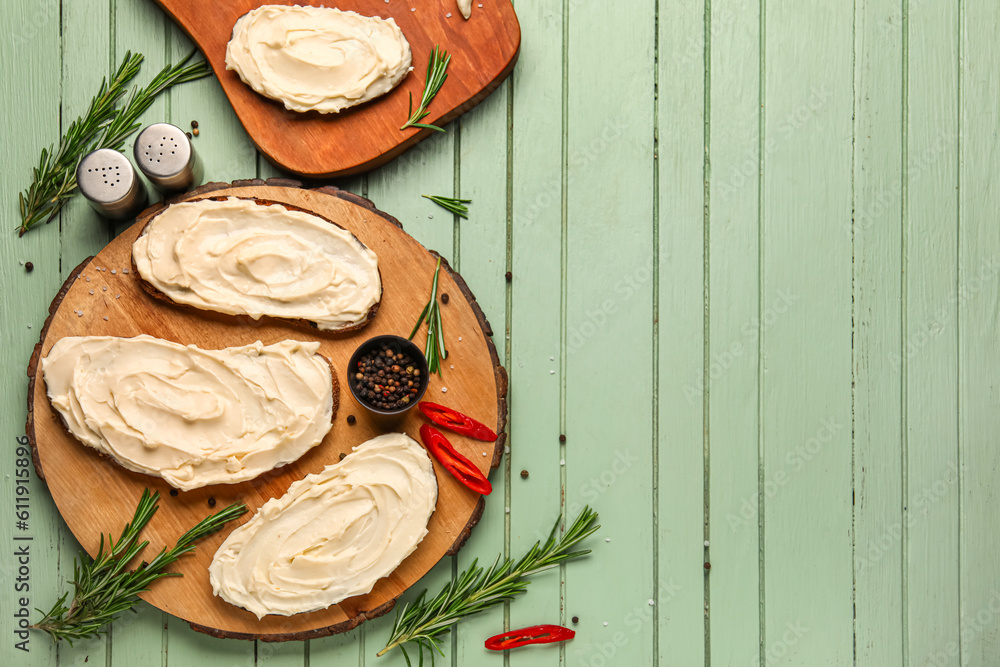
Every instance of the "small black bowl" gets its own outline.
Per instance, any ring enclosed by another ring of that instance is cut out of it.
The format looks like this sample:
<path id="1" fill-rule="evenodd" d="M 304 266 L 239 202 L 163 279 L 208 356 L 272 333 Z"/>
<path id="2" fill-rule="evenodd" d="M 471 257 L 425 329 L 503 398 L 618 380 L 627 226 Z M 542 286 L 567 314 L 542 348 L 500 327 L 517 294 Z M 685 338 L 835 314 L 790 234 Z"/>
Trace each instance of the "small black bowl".
<path id="1" fill-rule="evenodd" d="M 427 388 L 429 381 L 429 374 L 426 360 L 420 349 L 410 341 L 397 335 L 379 335 L 367 340 L 356 349 L 349 362 L 346 379 L 352 395 L 357 402 L 379 421 L 392 421 L 401 417 L 421 400 Z M 395 354 L 406 352 L 412 359 L 420 372 L 417 395 L 407 405 L 394 409 L 388 410 L 376 407 L 360 396 L 356 387 L 357 381 L 355 375 L 361 358 L 372 351 L 381 350 L 386 347 Z"/>

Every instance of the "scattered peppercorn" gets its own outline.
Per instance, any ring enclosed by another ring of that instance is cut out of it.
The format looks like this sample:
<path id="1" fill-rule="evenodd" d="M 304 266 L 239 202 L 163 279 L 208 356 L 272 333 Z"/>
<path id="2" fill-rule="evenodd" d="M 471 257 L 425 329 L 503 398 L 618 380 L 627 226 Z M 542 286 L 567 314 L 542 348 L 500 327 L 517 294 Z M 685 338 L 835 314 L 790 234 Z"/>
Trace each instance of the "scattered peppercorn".
<path id="1" fill-rule="evenodd" d="M 705 570 L 709 570 L 711 569 L 711 565 L 709 562 L 705 562 L 704 564 L 704 568 Z"/>
<path id="2" fill-rule="evenodd" d="M 573 616 L 575 617 L 572 617 L 572 623 L 576 624 L 579 622 L 579 618 L 577 616 Z"/>
<path id="3" fill-rule="evenodd" d="M 509 271 L 508 270 L 505 274 L 505 278 L 507 282 L 510 282 L 512 279 L 512 273 Z"/>
<path id="4" fill-rule="evenodd" d="M 197 128 L 199 127 L 199 124 L 197 120 L 192 120 L 191 123 L 191 127 L 196 129 Z"/>
<path id="5" fill-rule="evenodd" d="M 192 134 L 197 137 L 200 133 L 200 131 L 197 127 L 192 130 Z"/>
<path id="6" fill-rule="evenodd" d="M 564 443 L 566 442 L 566 438 L 565 434 L 560 434 L 559 437 L 559 441 L 560 443 Z"/>
<path id="7" fill-rule="evenodd" d="M 347 416 L 347 423 L 353 425 L 356 421 L 356 417 L 352 414 Z"/>
<path id="8" fill-rule="evenodd" d="M 441 302 L 444 304 L 448 304 L 450 299 L 449 295 L 447 293 L 443 293 L 441 296 Z"/>
<path id="9" fill-rule="evenodd" d="M 29 272 L 33 271 L 34 267 L 32 261 L 27 261 L 24 266 L 26 271 Z"/>
<path id="10" fill-rule="evenodd" d="M 179 493 L 177 489 L 171 489 L 170 492 L 169 492 L 172 497 L 174 497 L 178 496 L 178 492 Z"/>
<path id="11" fill-rule="evenodd" d="M 216 499 L 213 497 L 209 497 L 208 502 L 208 506 L 211 507 L 215 507 L 216 503 Z"/>
<path id="12" fill-rule="evenodd" d="M 346 453 L 340 453 L 339 456 L 339 460 L 343 461 L 346 456 Z"/>
<path id="13" fill-rule="evenodd" d="M 189 131 L 185 133 L 188 139 L 190 140 L 192 137 L 193 136 L 191 132 Z"/>
<path id="14" fill-rule="evenodd" d="M 529 477 L 529 474 L 527 470 L 522 470 L 520 474 L 521 477 L 526 479 L 527 478 Z"/>
<path id="15" fill-rule="evenodd" d="M 355 395 L 369 405 L 380 410 L 396 410 L 404 408 L 417 397 L 420 389 L 420 371 L 415 360 L 406 352 L 396 352 L 386 344 L 362 356 L 357 363 L 357 371 L 354 376 Z"/>

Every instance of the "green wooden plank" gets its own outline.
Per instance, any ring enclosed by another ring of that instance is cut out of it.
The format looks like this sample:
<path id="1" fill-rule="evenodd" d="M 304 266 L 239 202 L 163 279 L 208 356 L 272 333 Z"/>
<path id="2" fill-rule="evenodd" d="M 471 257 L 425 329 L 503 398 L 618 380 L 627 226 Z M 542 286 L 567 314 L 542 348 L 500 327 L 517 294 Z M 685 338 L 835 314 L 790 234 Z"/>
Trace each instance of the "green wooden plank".
<path id="1" fill-rule="evenodd" d="M 560 446 L 561 345 L 560 323 L 562 274 L 561 263 L 562 175 L 563 3 L 558 0 L 516 4 L 522 31 L 521 55 L 513 76 L 510 175 L 511 201 L 510 308 L 510 484 L 509 554 L 515 559 L 548 534 L 560 511 L 562 466 L 558 465 L 566 446 Z M 562 605 L 560 573 L 555 570 L 535 578 L 525 599 L 511 604 L 508 617 L 511 629 L 542 623 L 561 623 L 579 629 L 568 620 L 577 615 L 584 623 L 591 612 L 581 604 Z M 560 650 L 511 652 L 510 664 L 520 667 L 546 667 L 560 664 Z M 588 655 L 583 635 L 566 646 L 567 663 L 575 664 Z M 502 627 L 496 613 L 494 628 Z"/>
<path id="2" fill-rule="evenodd" d="M 958 379 L 956 371 L 960 326 L 956 305 L 958 224 L 956 182 L 957 176 L 958 8 L 954 3 L 912 3 L 908 15 L 908 86 L 904 106 L 906 135 L 904 244 L 904 336 L 891 360 L 902 372 L 905 385 L 905 453 L 906 457 L 904 538 L 906 542 L 903 598 L 905 654 L 911 664 L 960 665 L 957 655 L 939 659 L 950 644 L 958 647 L 959 582 L 958 481 Z"/>
<path id="3" fill-rule="evenodd" d="M 710 547 L 705 553 L 712 566 L 709 582 L 710 659 L 721 664 L 744 664 L 749 656 L 757 655 L 760 642 L 759 605 L 759 523 L 760 491 L 766 495 L 775 485 L 759 486 L 758 346 L 760 341 L 759 320 L 759 172 L 761 153 L 788 147 L 788 140 L 763 147 L 760 140 L 760 70 L 761 66 L 760 3 L 754 0 L 712 3 L 711 33 L 710 164 L 708 271 L 709 315 L 707 373 L 687 378 L 688 386 L 704 385 L 708 399 Z M 686 571 L 697 567 L 697 534 L 684 538 L 688 561 Z M 693 399 L 701 406 L 702 394 L 685 390 L 689 410 Z M 690 284 L 689 290 L 696 295 L 698 284 Z M 688 493 L 697 498 L 696 487 Z M 692 599 L 691 622 L 695 619 Z"/>
<path id="4" fill-rule="evenodd" d="M 652 452 L 652 321 L 653 289 L 649 273 L 653 256 L 653 82 L 649 72 L 654 50 L 655 2 L 634 2 L 626 13 L 614 4 L 584 3 L 568 6 L 566 65 L 569 76 L 565 99 L 567 184 L 564 226 L 566 295 L 564 329 L 587 338 L 577 349 L 568 335 L 564 342 L 567 358 L 565 370 L 566 505 L 588 501 L 586 494 L 596 488 L 605 544 L 598 543 L 593 557 L 566 569 L 566 604 L 587 610 L 586 622 L 581 616 L 578 641 L 591 646 L 587 663 L 645 665 L 653 663 L 654 633 L 651 625 L 634 632 L 628 618 L 653 597 L 653 537 L 651 516 L 635 509 L 650 507 L 653 499 Z M 613 95 L 595 94 L 595 82 L 613 82 Z M 618 285 L 632 278 L 637 284 L 627 299 Z M 622 108 L 629 109 L 623 128 Z"/>
<path id="5" fill-rule="evenodd" d="M 705 459 L 703 445 L 706 431 L 705 396 L 705 283 L 706 241 L 704 224 L 706 196 L 706 44 L 705 7 L 699 3 L 660 3 L 659 23 L 658 190 L 657 345 L 658 349 L 657 482 L 658 575 L 651 608 L 638 599 L 626 621 L 629 636 L 657 632 L 657 661 L 661 665 L 706 663 L 705 563 L 709 552 L 705 551 Z M 631 304 L 636 286 L 646 286 L 638 266 L 619 287 Z M 724 523 L 714 528 L 721 559 L 725 553 Z M 727 505 L 723 497 L 711 499 L 718 512 Z M 756 447 L 747 469 L 751 473 L 756 467 Z M 748 359 L 756 359 L 756 351 L 748 351 Z M 732 589 L 734 605 L 740 589 Z M 747 57 L 749 62 L 757 58 L 754 52 Z"/>
<path id="6" fill-rule="evenodd" d="M 846 665 L 853 662 L 851 428 L 852 246 L 846 229 L 851 219 L 853 6 L 840 2 L 826 1 L 811 3 L 767 3 L 764 27 L 764 145 L 792 131 L 794 139 L 764 159 L 761 331 L 762 421 L 764 486 L 783 472 L 789 480 L 776 496 L 764 499 L 763 594 L 764 619 L 760 663 L 783 665 L 815 664 Z M 807 525 L 814 528 L 804 540 L 802 531 Z"/>
<path id="7" fill-rule="evenodd" d="M 854 208 L 856 212 L 854 228 L 844 230 L 854 236 L 854 360 L 855 400 L 854 485 L 856 633 L 857 665 L 903 664 L 903 600 L 902 481 L 903 472 L 901 416 L 902 403 L 901 366 L 895 359 L 901 341 L 902 259 L 902 158 L 903 50 L 904 36 L 899 3 L 895 0 L 867 0 L 856 7 Z"/>
<path id="8" fill-rule="evenodd" d="M 960 189 L 958 311 L 959 343 L 959 452 L 960 628 L 961 664 L 978 667 L 996 664 L 1000 652 L 1000 570 L 997 566 L 1000 541 L 996 529 L 996 509 L 1000 503 L 1000 451 L 997 447 L 994 425 L 1000 404 L 1000 394 L 995 377 L 1000 361 L 1000 344 L 997 333 L 997 314 L 1000 292 L 997 278 L 1000 273 L 1000 231 L 995 220 L 999 202 L 994 176 L 1000 163 L 996 148 L 1000 87 L 997 74 L 999 61 L 995 36 L 1000 28 L 1000 7 L 990 3 L 963 3 L 960 21 L 960 112 L 961 144 L 959 181 Z"/>
<path id="9" fill-rule="evenodd" d="M 4 611 L 0 627 L 4 638 L 0 648 L 0 658 L 5 664 L 52 665 L 57 661 L 57 649 L 47 637 L 33 632 L 24 637 L 16 635 L 21 619 L 37 620 L 36 607 L 48 609 L 61 593 L 63 585 L 59 549 L 63 527 L 43 482 L 39 481 L 24 454 L 24 428 L 27 381 L 25 369 L 46 314 L 46 306 L 61 283 L 57 222 L 34 230 L 20 240 L 12 231 L 19 223 L 16 194 L 28 186 L 31 167 L 36 166 L 41 148 L 58 141 L 60 131 L 61 45 L 58 1 L 47 1 L 19 5 L 7 3 L 0 6 L 0 15 L 6 26 L 18 26 L 0 41 L 0 89 L 7 102 L 0 112 L 0 121 L 10 132 L 0 151 L 7 168 L 0 177 L 0 208 L 4 231 L 0 238 L 0 281 L 5 287 L 0 298 L 4 328 L 0 334 L 0 369 L 7 380 L 0 389 L 0 420 L 7 453 L 0 485 L 8 518 L 0 523 L 0 536 L 5 554 L 0 561 L 0 573 L 6 583 L 0 591 L 0 606 Z M 17 488 L 27 489 L 26 528 L 18 527 L 16 513 Z M 26 546 L 28 563 L 21 563 L 15 552 Z M 24 261 L 32 261 L 35 269 L 27 274 Z"/>
<path id="10" fill-rule="evenodd" d="M 507 333 L 507 284 L 504 277 L 507 264 L 507 179 L 508 133 L 507 122 L 509 85 L 504 85 L 479 106 L 460 120 L 461 131 L 456 146 L 460 168 L 454 195 L 471 200 L 469 218 L 458 223 L 456 254 L 461 272 L 494 330 L 493 339 L 502 363 L 506 357 Z M 475 558 L 489 562 L 504 550 L 505 531 L 510 503 L 505 477 L 509 464 L 509 455 L 505 455 L 499 469 L 489 476 L 494 490 L 487 499 L 483 516 L 466 544 L 455 559 L 457 569 L 462 572 Z M 489 659 L 483 644 L 484 639 L 503 630 L 503 614 L 494 610 L 462 623 L 455 636 L 454 659 L 457 665 L 478 664 Z"/>
<path id="11" fill-rule="evenodd" d="M 62 58 L 62 90 L 61 97 L 63 131 L 76 118 L 85 113 L 102 80 L 118 63 L 110 63 L 110 8 L 107 0 L 85 0 L 63 7 L 62 18 L 63 52 L 70 55 Z M 64 208 L 60 218 L 60 266 L 63 279 L 88 256 L 97 254 L 113 236 L 113 224 L 102 218 L 81 197 L 77 197 Z M 69 644 L 64 642 L 59 647 L 59 665 L 107 662 L 113 629 L 107 637 Z M 66 573 L 66 588 L 81 546 L 56 514 L 60 529 L 60 573 Z M 121 527 L 107 526 L 94 528 L 115 531 Z"/>

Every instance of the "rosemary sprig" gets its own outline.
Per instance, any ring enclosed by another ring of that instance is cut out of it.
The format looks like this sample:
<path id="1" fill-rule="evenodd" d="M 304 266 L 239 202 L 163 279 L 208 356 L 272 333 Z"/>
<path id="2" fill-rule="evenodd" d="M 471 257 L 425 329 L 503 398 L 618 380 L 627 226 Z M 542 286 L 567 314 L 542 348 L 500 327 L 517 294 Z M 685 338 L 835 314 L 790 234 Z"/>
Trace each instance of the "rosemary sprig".
<path id="1" fill-rule="evenodd" d="M 138 542 L 139 535 L 158 509 L 159 492 L 151 494 L 147 488 L 143 493 L 131 522 L 125 526 L 118 540 L 114 541 L 111 534 L 107 534 L 107 549 L 103 533 L 97 556 L 92 558 L 85 552 L 80 553 L 74 564 L 74 596 L 67 607 L 68 592 L 63 594 L 48 613 L 30 628 L 48 633 L 55 642 L 65 638 L 72 646 L 73 640 L 95 637 L 122 612 L 131 609 L 138 600 L 137 596 L 159 578 L 182 575 L 176 572 L 167 572 L 165 568 L 193 550 L 196 541 L 219 530 L 228 522 L 241 516 L 247 510 L 244 504 L 234 504 L 204 519 L 180 538 L 171 550 L 163 549 L 150 563 L 144 561 L 133 570 L 126 570 L 127 564 L 148 545 L 148 541 Z"/>
<path id="2" fill-rule="evenodd" d="M 465 205 L 471 203 L 471 200 L 446 197 L 436 195 L 420 195 L 426 198 L 445 209 L 465 219 L 468 219 L 468 207 Z"/>
<path id="3" fill-rule="evenodd" d="M 590 550 L 570 551 L 578 544 L 600 528 L 596 523 L 598 514 L 586 506 L 559 540 L 556 536 L 563 517 L 557 520 L 545 544 L 538 542 L 518 562 L 498 556 L 491 567 L 485 570 L 474 561 L 467 570 L 442 588 L 434 598 L 426 600 L 426 590 L 411 604 L 406 604 L 397 612 L 392 632 L 386 646 L 376 655 L 381 656 L 398 646 L 402 651 L 407 665 L 411 664 L 404 644 L 415 644 L 421 666 L 425 649 L 429 652 L 433 663 L 435 651 L 444 655 L 440 647 L 442 637 L 461 619 L 513 599 L 525 591 L 530 582 L 526 578 L 564 562 L 589 554 Z"/>
<path id="4" fill-rule="evenodd" d="M 446 130 L 432 124 L 427 124 L 418 122 L 429 114 L 428 108 L 447 78 L 447 68 L 452 56 L 435 44 L 430 55 L 424 89 L 420 104 L 416 111 L 413 110 L 413 98 L 411 92 L 409 100 L 409 118 L 399 129 L 404 130 L 411 127 L 427 129 L 443 132 Z"/>
<path id="5" fill-rule="evenodd" d="M 72 123 L 58 144 L 42 150 L 38 166 L 33 169 L 33 179 L 29 188 L 19 195 L 21 223 L 17 230 L 21 237 L 38 222 L 52 220 L 70 198 L 74 196 L 77 188 L 76 169 L 79 162 L 89 152 L 102 148 L 121 150 L 125 139 L 141 127 L 138 119 L 150 106 L 158 94 L 175 85 L 207 76 L 211 71 L 204 60 L 187 66 L 195 52 L 193 51 L 176 65 L 167 65 L 146 88 L 134 87 L 122 107 L 118 109 L 118 103 L 125 95 L 127 85 L 139 72 L 144 55 L 127 53 L 110 81 L 103 79 L 97 95 L 92 99 L 87 112 Z"/>
<path id="6" fill-rule="evenodd" d="M 445 346 L 442 320 L 437 296 L 441 259 L 439 256 L 433 280 L 430 298 L 421 313 L 416 324 L 408 337 L 409 341 L 413 338 L 426 318 L 427 324 L 427 338 L 425 348 L 425 355 L 428 365 L 428 371 L 432 373 L 436 372 L 441 375 L 440 361 L 447 359 L 448 353 Z"/>

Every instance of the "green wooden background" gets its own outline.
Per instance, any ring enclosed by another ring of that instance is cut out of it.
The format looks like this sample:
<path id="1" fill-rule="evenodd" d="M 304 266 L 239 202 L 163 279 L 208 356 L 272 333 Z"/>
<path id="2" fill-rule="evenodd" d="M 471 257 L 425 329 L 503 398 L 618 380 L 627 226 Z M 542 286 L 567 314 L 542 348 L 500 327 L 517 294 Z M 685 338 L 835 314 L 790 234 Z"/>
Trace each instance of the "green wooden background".
<path id="1" fill-rule="evenodd" d="M 560 512 L 592 503 L 604 524 L 590 559 L 538 577 L 525 599 L 460 625 L 439 664 L 543 666 L 744 665 L 1000 665 L 1000 454 L 994 427 L 1000 402 L 995 370 L 1000 366 L 1000 146 L 996 137 L 1000 104 L 1000 4 L 992 0 L 534 0 L 517 0 L 524 44 L 514 76 L 478 108 L 382 170 L 339 184 L 369 197 L 462 271 L 494 326 L 499 352 L 511 375 L 511 439 L 482 522 L 463 551 L 427 576 L 434 588 L 475 557 L 522 553 Z M 81 112 L 102 76 L 129 48 L 147 54 L 141 81 L 191 47 L 150 0 L 5 0 L 0 6 L 0 125 L 3 129 L 0 199 L 2 297 L 0 423 L 4 440 L 0 505 L 0 663 L 16 665 L 401 666 L 400 654 L 376 659 L 390 626 L 384 618 L 332 639 L 280 645 L 213 640 L 143 603 L 104 639 L 57 647 L 33 634 L 28 654 L 15 650 L 14 536 L 32 535 L 31 606 L 49 607 L 68 576 L 77 548 L 40 483 L 33 480 L 29 531 L 14 525 L 15 438 L 23 434 L 26 364 L 48 304 L 70 269 L 106 244 L 115 231 L 77 200 L 53 224 L 16 238 L 16 198 L 40 152 Z M 211 181 L 276 175 L 249 142 L 213 79 L 185 85 L 154 104 L 145 120 L 202 124 L 196 143 Z M 482 639 L 506 627 L 571 620 L 579 635 L 569 644 L 487 656 Z M 470 220 L 459 223 L 418 195 L 455 193 L 474 200 Z"/>

